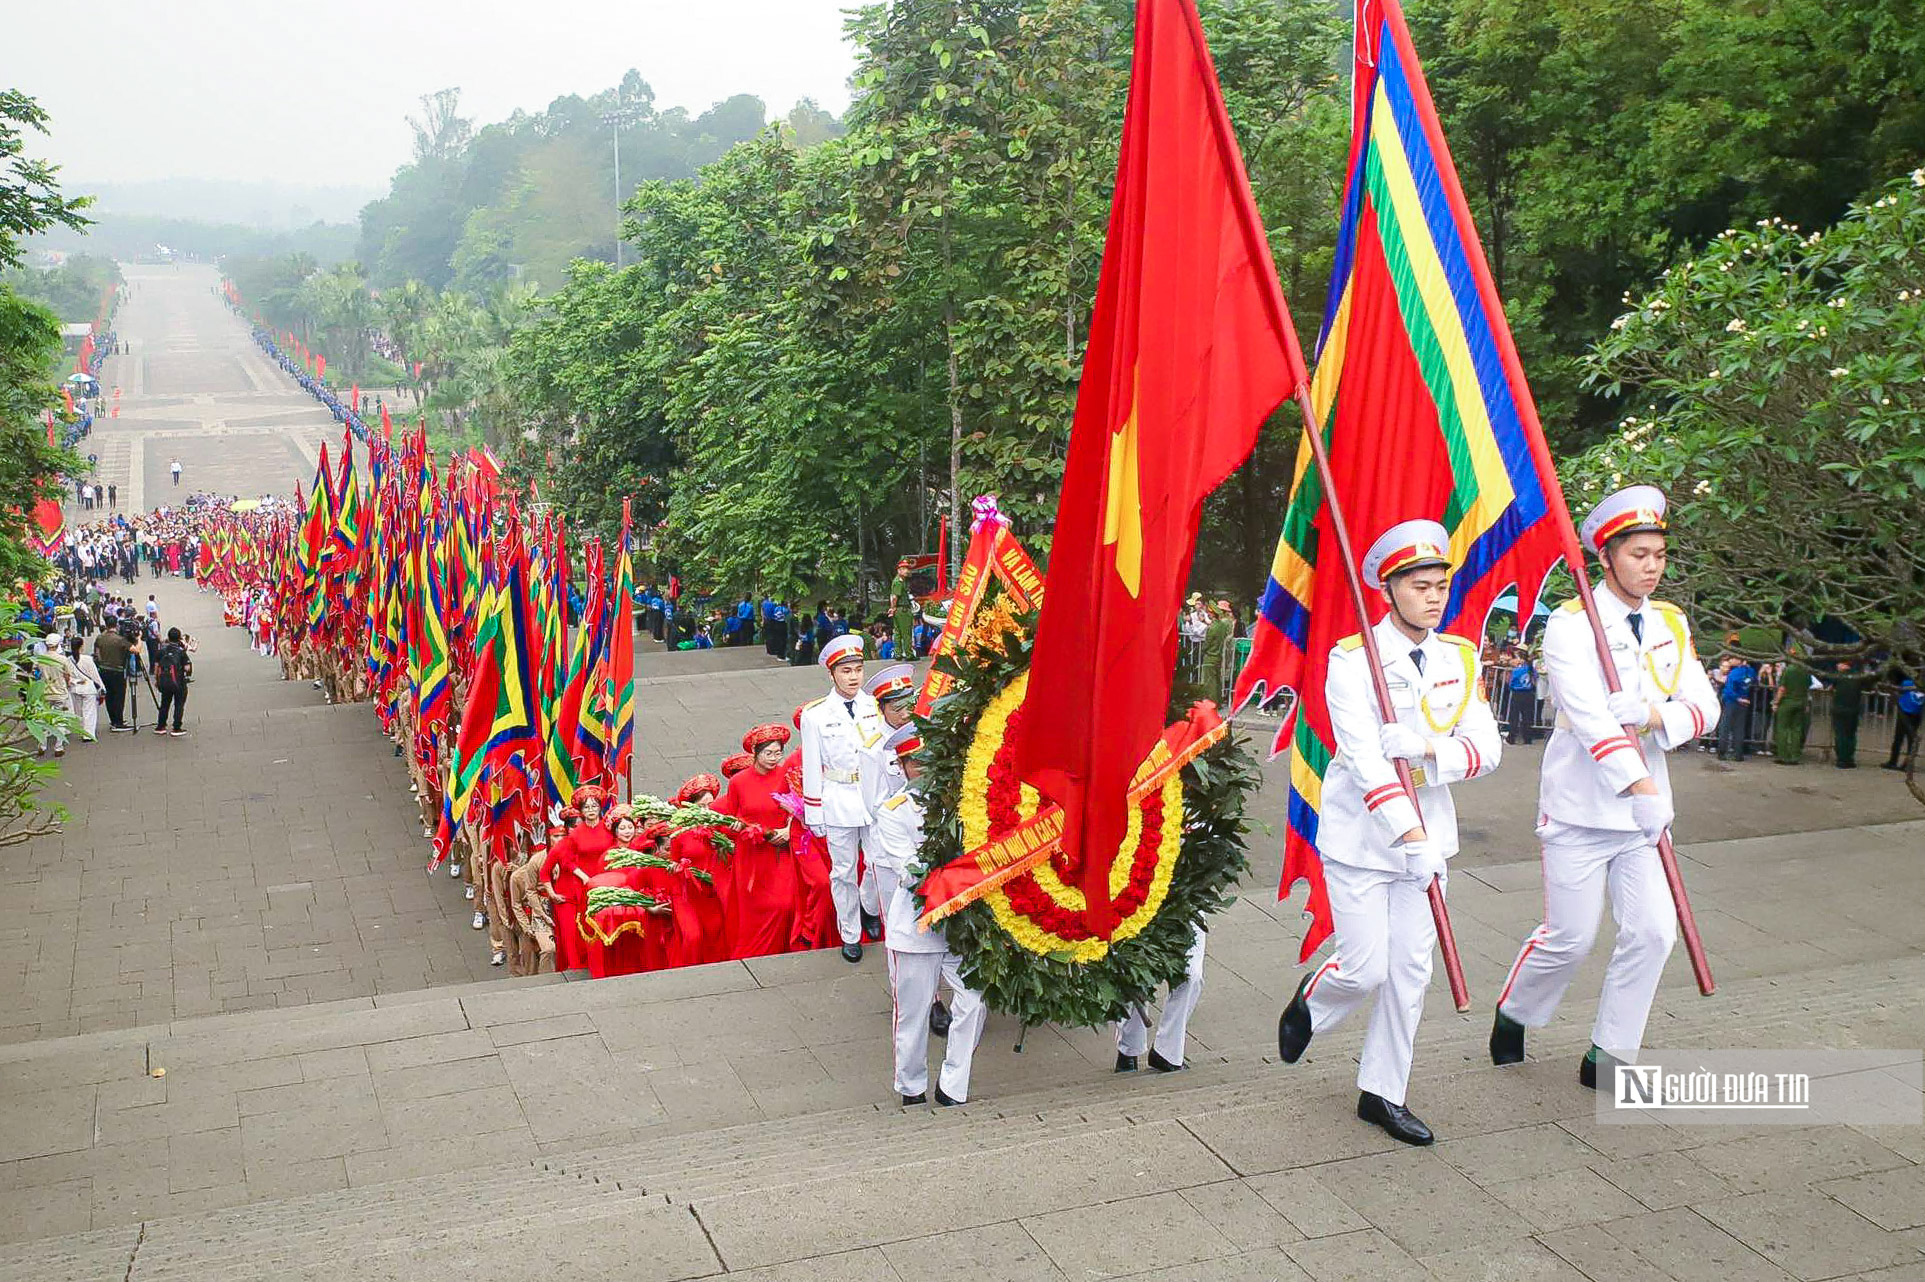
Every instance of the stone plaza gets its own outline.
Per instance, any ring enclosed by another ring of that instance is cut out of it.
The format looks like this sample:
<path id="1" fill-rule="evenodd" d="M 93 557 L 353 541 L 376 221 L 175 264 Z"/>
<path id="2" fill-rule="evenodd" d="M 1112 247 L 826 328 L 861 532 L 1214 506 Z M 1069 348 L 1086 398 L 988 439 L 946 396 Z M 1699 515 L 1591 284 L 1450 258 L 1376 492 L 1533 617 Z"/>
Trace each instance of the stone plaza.
<path id="1" fill-rule="evenodd" d="M 1464 851 L 1453 863 L 1449 899 L 1474 1005 L 1459 1016 L 1438 975 L 1419 1040 L 1409 1102 L 1441 1136 L 1433 1149 L 1405 1150 L 1353 1116 L 1360 1021 L 1318 1037 L 1301 1064 L 1276 1062 L 1275 1019 L 1297 984 L 1302 898 L 1279 904 L 1281 765 L 1273 762 L 1253 810 L 1252 869 L 1233 908 L 1210 923 L 1208 973 L 1184 1074 L 1115 1076 L 1110 1032 L 989 1022 L 966 1107 L 903 1110 L 890 1090 L 889 991 L 879 950 L 852 968 L 831 950 L 599 981 L 497 977 L 457 882 L 433 875 L 406 777 L 366 706 L 329 706 L 220 624 L 220 600 L 176 579 L 140 580 L 135 590 L 200 641 L 186 739 L 113 735 L 68 754 L 51 796 L 71 812 L 62 834 L 0 851 L 0 957 L 0 1279 L 527 1279 L 980 1280 L 1535 1279 L 1925 1279 L 1925 1126 L 1619 1125 L 1575 1079 L 1606 950 L 1599 948 L 1525 1065 L 1495 1070 L 1484 1053 L 1492 999 L 1541 906 L 1533 818 L 1538 747 L 1512 749 L 1496 776 L 1461 790 Z M 1653 1047 L 1919 1049 L 1925 1027 L 1925 815 L 1895 774 L 1754 762 L 1732 768 L 1693 751 L 1675 759 L 1681 858 L 1719 989 L 1700 998 L 1680 949 L 1670 963 L 1647 1036 Z M 124 406 L 92 439 L 127 508 L 167 502 L 167 461 L 182 459 L 185 489 L 289 493 L 339 426 L 254 349 L 203 268 L 130 268 L 134 292 L 119 321 L 131 353 L 108 362 Z M 635 788 L 661 792 L 733 750 L 742 731 L 820 693 L 821 677 L 742 650 L 679 655 L 638 643 Z"/>

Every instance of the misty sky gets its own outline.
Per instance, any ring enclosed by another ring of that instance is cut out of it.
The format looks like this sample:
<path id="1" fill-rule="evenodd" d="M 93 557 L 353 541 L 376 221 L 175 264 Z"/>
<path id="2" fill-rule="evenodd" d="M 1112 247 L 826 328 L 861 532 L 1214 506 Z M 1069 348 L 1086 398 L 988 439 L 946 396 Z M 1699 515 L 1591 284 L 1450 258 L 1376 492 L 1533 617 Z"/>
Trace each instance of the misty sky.
<path id="1" fill-rule="evenodd" d="M 778 115 L 807 95 L 838 114 L 846 107 L 854 54 L 841 38 L 844 0 L 336 0 L 308 5 L 262 0 L 95 0 L 79 7 L 48 4 L 6 6 L 0 83 L 33 94 L 51 114 L 51 137 L 32 139 L 28 152 L 63 165 L 63 186 L 187 177 L 386 187 L 391 172 L 410 157 L 411 134 L 404 120 L 424 92 L 460 86 L 464 113 L 482 125 L 517 109 L 539 110 L 559 95 L 611 88 L 631 66 L 655 89 L 657 108 L 684 106 L 693 114 L 734 93 L 755 93 Z"/>

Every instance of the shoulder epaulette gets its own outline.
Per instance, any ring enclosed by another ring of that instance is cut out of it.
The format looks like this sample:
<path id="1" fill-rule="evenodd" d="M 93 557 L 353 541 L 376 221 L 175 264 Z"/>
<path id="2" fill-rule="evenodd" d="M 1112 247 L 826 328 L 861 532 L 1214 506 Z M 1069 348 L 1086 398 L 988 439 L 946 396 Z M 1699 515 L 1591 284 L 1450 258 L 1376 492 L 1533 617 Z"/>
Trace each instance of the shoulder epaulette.
<path id="1" fill-rule="evenodd" d="M 1436 632 L 1432 634 L 1439 639 L 1465 649 L 1477 649 L 1476 644 L 1470 640 L 1453 634 Z"/>
<path id="2" fill-rule="evenodd" d="M 1363 644 L 1362 634 L 1358 633 L 1343 638 L 1337 644 L 1337 648 L 1342 651 L 1347 652 L 1358 650 Z"/>
<path id="3" fill-rule="evenodd" d="M 817 698 L 808 702 L 803 705 L 802 710 L 805 713 L 826 701 L 827 697 L 826 695 Z"/>
<path id="4" fill-rule="evenodd" d="M 1656 599 L 1650 599 L 1648 604 L 1652 607 L 1661 611 L 1682 616 L 1684 612 L 1681 608 L 1673 603 Z"/>
<path id="5" fill-rule="evenodd" d="M 1556 613 L 1571 614 L 1582 613 L 1583 608 L 1581 598 L 1572 598 L 1556 608 Z"/>
<path id="6" fill-rule="evenodd" d="M 886 799 L 881 804 L 883 809 L 893 810 L 909 800 L 907 792 L 900 792 Z"/>

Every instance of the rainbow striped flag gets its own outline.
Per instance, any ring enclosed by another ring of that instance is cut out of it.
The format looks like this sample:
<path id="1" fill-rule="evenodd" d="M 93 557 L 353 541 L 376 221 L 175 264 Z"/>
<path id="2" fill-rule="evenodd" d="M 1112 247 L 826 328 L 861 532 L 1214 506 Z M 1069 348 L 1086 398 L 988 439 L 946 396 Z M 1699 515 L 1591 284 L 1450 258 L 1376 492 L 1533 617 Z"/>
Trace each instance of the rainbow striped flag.
<path id="1" fill-rule="evenodd" d="M 1529 619 L 1545 575 L 1561 555 L 1562 496 L 1520 363 L 1397 0 L 1361 0 L 1357 7 L 1352 136 L 1346 193 L 1311 394 L 1356 553 L 1393 524 L 1419 516 L 1442 521 L 1458 568 L 1443 627 L 1477 639 L 1494 600 L 1510 586 L 1518 588 L 1520 618 Z M 1281 899 L 1301 879 L 1309 885 L 1304 959 L 1330 934 L 1329 906 L 1317 855 L 1322 782 L 1335 746 L 1322 690 L 1330 649 L 1358 629 L 1307 438 L 1299 448 L 1292 493 L 1258 618 L 1251 656 L 1237 683 L 1236 702 L 1296 692 L 1295 709 L 1272 746 L 1293 751 Z"/>

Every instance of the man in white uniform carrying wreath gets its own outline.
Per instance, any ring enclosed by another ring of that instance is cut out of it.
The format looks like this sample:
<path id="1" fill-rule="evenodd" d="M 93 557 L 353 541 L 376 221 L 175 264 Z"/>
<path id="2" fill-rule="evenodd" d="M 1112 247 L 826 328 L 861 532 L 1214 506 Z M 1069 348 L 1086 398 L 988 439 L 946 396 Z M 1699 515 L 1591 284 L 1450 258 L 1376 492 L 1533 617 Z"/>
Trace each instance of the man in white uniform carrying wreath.
<path id="1" fill-rule="evenodd" d="M 1334 954 L 1303 981 L 1279 1022 L 1279 1052 L 1284 1062 L 1296 1063 L 1313 1037 L 1376 997 L 1360 1059 L 1358 1115 L 1406 1144 L 1430 1145 L 1433 1132 L 1405 1106 L 1407 1083 L 1437 936 L 1427 888 L 1446 879 L 1446 860 L 1459 849 L 1450 784 L 1489 773 L 1500 762 L 1501 742 L 1495 718 L 1481 693 L 1477 649 L 1470 641 L 1433 631 L 1448 604 L 1451 573 L 1446 530 L 1434 520 L 1411 520 L 1395 525 L 1372 544 L 1361 565 L 1364 582 L 1383 593 L 1390 609 L 1373 630 L 1396 719 L 1385 723 L 1379 713 L 1361 634 L 1343 639 L 1329 655 L 1325 696 L 1337 748 L 1323 781 L 1318 843 L 1337 945 Z M 1416 804 L 1398 779 L 1394 758 L 1408 760 L 1416 787 Z"/>
<path id="2" fill-rule="evenodd" d="M 1595 939 L 1607 888 L 1618 929 L 1586 1055 L 1578 1068 L 1581 1085 L 1595 1089 L 1600 1055 L 1630 1061 L 1639 1049 L 1656 987 L 1678 933 L 1676 911 L 1656 847 L 1674 815 L 1665 754 L 1701 735 L 1718 717 L 1719 701 L 1697 656 L 1687 621 L 1676 606 L 1652 599 L 1666 566 L 1666 498 L 1655 486 L 1632 486 L 1608 497 L 1585 518 L 1580 537 L 1601 563 L 1603 581 L 1594 596 L 1621 690 L 1608 692 L 1592 630 L 1578 600 L 1565 603 L 1547 620 L 1543 641 L 1545 669 L 1558 717 L 1542 761 L 1538 834 L 1542 848 L 1545 918 L 1523 945 L 1498 1000 L 1489 1050 L 1496 1065 L 1522 1061 L 1526 1029 L 1547 1024 Z M 1625 725 L 1640 728 L 1638 742 L 1625 734 Z"/>
<path id="3" fill-rule="evenodd" d="M 865 798 L 861 766 L 867 751 L 879 745 L 888 732 L 875 699 L 862 690 L 864 654 L 861 637 L 847 633 L 823 645 L 819 659 L 832 681 L 831 693 L 804 708 L 800 720 L 804 820 L 812 832 L 825 840 L 830 855 L 830 886 L 844 958 L 853 963 L 862 960 L 864 938 L 881 939 L 880 905 L 873 866 L 858 886 L 858 858 L 862 835 L 874 818 Z"/>

